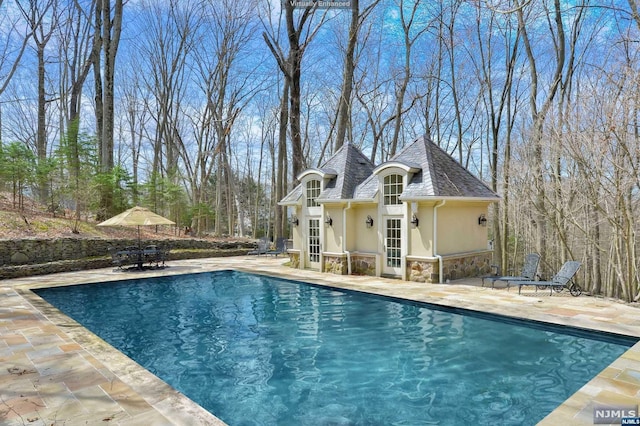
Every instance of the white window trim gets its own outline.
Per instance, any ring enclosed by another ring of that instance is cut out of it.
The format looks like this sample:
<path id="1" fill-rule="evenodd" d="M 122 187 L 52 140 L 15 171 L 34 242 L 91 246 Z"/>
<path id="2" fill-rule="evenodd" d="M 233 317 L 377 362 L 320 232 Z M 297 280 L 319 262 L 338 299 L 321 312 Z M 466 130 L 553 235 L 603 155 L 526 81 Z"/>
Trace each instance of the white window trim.
<path id="1" fill-rule="evenodd" d="M 322 205 L 320 204 L 316 206 L 308 206 L 307 204 L 308 200 L 307 195 L 307 186 L 308 182 L 315 180 L 320 182 L 320 189 L 319 193 L 323 192 L 325 183 L 323 177 L 316 173 L 310 174 L 312 173 L 308 174 L 302 179 L 301 184 L 303 187 L 303 198 L 304 200 L 302 204 L 304 210 L 308 216 L 320 216 L 322 212 Z"/>
<path id="2" fill-rule="evenodd" d="M 394 215 L 402 214 L 404 211 L 405 202 L 401 202 L 400 204 L 390 205 L 384 205 L 384 178 L 391 175 L 398 175 L 402 177 L 402 192 L 406 187 L 408 179 L 408 173 L 403 169 L 396 167 L 390 167 L 378 173 L 379 190 L 378 192 L 380 209 L 383 214 Z"/>

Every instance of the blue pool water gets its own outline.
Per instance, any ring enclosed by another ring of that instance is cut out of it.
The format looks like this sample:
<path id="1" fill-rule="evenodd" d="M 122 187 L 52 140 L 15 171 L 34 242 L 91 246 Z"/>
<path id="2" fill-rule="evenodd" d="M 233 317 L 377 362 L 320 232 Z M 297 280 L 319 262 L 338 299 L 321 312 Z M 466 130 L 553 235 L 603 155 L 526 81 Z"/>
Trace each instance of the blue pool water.
<path id="1" fill-rule="evenodd" d="M 602 334 L 557 332 L 561 329 L 481 314 L 452 312 L 442 308 L 232 271 L 219 272 L 37 290 L 39 295 L 230 425 L 441 425 L 484 424 L 516 425 L 537 423 L 636 341 Z"/>

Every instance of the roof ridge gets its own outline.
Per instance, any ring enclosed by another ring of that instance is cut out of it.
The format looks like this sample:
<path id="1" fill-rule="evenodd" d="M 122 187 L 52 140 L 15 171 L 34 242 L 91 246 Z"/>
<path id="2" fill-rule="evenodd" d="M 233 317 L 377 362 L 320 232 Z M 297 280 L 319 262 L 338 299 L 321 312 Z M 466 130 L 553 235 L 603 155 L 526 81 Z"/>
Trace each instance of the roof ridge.
<path id="1" fill-rule="evenodd" d="M 438 177 L 434 170 L 433 163 L 433 154 L 431 150 L 435 143 L 429 139 L 424 136 L 422 138 L 424 146 L 427 159 L 427 170 L 426 171 L 429 175 L 428 183 L 429 181 L 432 193 L 437 193 L 436 188 L 438 188 Z M 423 174 L 425 173 L 424 166 L 423 168 Z"/>

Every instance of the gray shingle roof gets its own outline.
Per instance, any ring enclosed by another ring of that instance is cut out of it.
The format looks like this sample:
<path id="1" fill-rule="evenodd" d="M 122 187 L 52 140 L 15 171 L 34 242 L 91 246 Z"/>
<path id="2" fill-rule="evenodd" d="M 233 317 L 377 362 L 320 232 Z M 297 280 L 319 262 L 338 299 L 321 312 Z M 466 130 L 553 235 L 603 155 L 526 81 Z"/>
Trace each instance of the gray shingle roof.
<path id="1" fill-rule="evenodd" d="M 336 177 L 329 180 L 324 189 L 318 197 L 318 201 L 330 202 L 353 198 L 356 186 L 370 176 L 375 166 L 354 146 L 350 144 L 345 144 L 330 158 L 323 164 L 322 169 L 328 168 L 338 170 Z"/>
<path id="2" fill-rule="evenodd" d="M 278 203 L 281 205 L 296 205 L 300 203 L 300 199 L 302 195 L 302 185 L 299 184 L 290 192 Z"/>
<path id="3" fill-rule="evenodd" d="M 452 197 L 498 199 L 499 196 L 434 143 L 424 138 L 419 138 L 396 155 L 392 160 L 410 164 L 419 163 L 421 168 L 420 172 L 414 174 L 412 178 L 401 195 L 401 199 L 416 199 L 428 197 Z"/>
<path id="4" fill-rule="evenodd" d="M 318 200 L 324 202 L 339 201 L 353 198 L 356 186 L 371 175 L 374 165 L 356 147 L 350 144 L 345 144 L 331 157 L 323 163 L 319 169 L 309 169 L 304 172 L 313 170 L 320 174 L 335 175 L 327 183 L 324 189 L 319 195 Z M 280 205 L 293 205 L 298 204 L 303 193 L 302 185 L 298 185 L 280 201 Z"/>
<path id="5" fill-rule="evenodd" d="M 497 200 L 499 196 L 434 143 L 424 138 L 419 138 L 407 146 L 392 158 L 390 162 L 402 163 L 408 167 L 420 169 L 412 177 L 401 195 L 402 200 L 416 200 L 426 198 L 439 198 L 443 197 L 492 199 Z M 347 143 L 322 165 L 321 169 L 335 171 L 336 176 L 329 181 L 319 196 L 319 201 L 328 202 L 354 199 L 364 201 L 374 199 L 379 188 L 379 178 L 372 174 L 375 166 L 356 148 Z M 302 188 L 300 184 L 279 203 L 284 205 L 297 204 L 302 196 Z"/>
<path id="6" fill-rule="evenodd" d="M 354 194 L 354 199 L 361 200 L 371 200 L 375 197 L 377 192 L 379 189 L 379 178 L 375 175 L 371 175 L 364 181 L 356 187 Z"/>

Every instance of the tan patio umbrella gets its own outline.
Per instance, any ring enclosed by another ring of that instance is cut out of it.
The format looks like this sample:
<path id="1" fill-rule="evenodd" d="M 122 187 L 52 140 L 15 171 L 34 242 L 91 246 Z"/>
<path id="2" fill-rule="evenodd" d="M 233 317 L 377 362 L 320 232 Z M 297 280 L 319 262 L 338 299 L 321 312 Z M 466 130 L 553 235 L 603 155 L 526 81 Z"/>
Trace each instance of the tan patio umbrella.
<path id="1" fill-rule="evenodd" d="M 161 225 L 175 225 L 175 222 L 172 221 L 157 214 L 146 208 L 136 206 L 98 224 L 97 226 L 138 226 L 138 236 L 139 248 L 140 246 L 140 226 Z"/>

